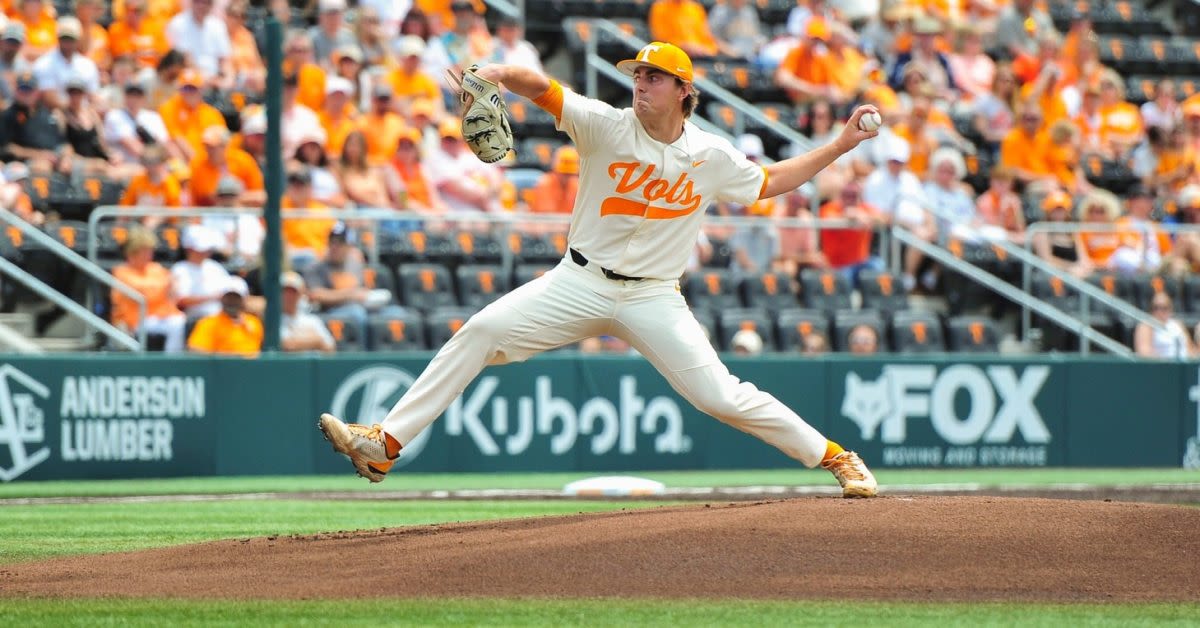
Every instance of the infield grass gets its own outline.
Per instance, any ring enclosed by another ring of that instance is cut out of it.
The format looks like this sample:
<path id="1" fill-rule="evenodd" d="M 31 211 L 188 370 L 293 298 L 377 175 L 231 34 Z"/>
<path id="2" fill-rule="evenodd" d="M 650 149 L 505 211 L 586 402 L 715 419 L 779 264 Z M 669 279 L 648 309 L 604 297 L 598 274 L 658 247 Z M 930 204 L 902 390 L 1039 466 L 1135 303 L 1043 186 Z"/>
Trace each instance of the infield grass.
<path id="1" fill-rule="evenodd" d="M 792 602 L 725 600 L 583 600 L 439 599 L 430 600 L 234 601 L 84 600 L 0 600 L 0 611 L 12 626 L 84 626 L 111 625 L 148 626 L 301 626 L 398 625 L 453 626 L 742 626 L 844 625 L 849 626 L 958 626 L 1009 625 L 1058 627 L 1067 626 L 1194 626 L 1200 604 L 1083 605 L 870 603 L 842 601 Z"/>
<path id="2" fill-rule="evenodd" d="M 602 473 L 466 473 L 446 474 L 406 473 L 401 471 L 392 474 L 384 484 L 372 485 L 352 475 L 225 477 L 142 480 L 87 480 L 0 483 L 0 498 L 41 497 L 253 493 L 325 491 L 407 491 L 497 489 L 560 489 L 567 483 Z M 1020 485 L 1081 484 L 1121 486 L 1167 483 L 1200 483 L 1200 472 L 1176 468 L 1146 469 L 987 469 L 897 470 L 873 469 L 882 486 L 944 484 L 977 484 L 985 486 Z M 834 485 L 830 475 L 822 470 L 788 469 L 715 471 L 646 471 L 608 474 L 629 474 L 661 481 L 669 487 L 695 487 L 773 485 Z"/>

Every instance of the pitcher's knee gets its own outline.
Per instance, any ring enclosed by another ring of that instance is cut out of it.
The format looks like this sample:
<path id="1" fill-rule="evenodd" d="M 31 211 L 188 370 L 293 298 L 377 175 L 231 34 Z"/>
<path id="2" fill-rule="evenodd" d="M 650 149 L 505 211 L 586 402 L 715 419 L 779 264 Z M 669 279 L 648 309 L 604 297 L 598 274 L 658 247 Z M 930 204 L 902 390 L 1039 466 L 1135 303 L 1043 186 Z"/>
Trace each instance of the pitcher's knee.
<path id="1" fill-rule="evenodd" d="M 697 409 L 717 419 L 724 420 L 739 416 L 742 411 L 733 395 L 723 395 L 720 390 L 705 390 L 700 392 L 694 392 L 690 399 Z"/>
<path id="2" fill-rule="evenodd" d="M 454 335 L 454 339 L 461 337 L 465 340 L 469 340 L 487 345 L 496 344 L 500 342 L 511 327 L 510 323 L 501 316 L 492 308 L 486 308 L 468 319 Z"/>

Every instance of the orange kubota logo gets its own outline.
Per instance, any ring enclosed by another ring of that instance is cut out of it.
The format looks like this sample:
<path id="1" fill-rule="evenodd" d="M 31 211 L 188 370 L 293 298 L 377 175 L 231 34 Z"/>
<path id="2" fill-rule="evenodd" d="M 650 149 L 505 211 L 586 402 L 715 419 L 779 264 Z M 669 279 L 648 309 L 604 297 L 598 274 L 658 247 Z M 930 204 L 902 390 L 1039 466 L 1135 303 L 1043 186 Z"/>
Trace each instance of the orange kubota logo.
<path id="1" fill-rule="evenodd" d="M 694 192 L 692 179 L 682 172 L 674 182 L 654 177 L 656 168 L 654 164 L 645 165 L 638 162 L 615 162 L 608 167 L 608 175 L 616 181 L 616 194 L 627 194 L 640 189 L 643 201 L 615 196 L 606 198 L 601 205 L 601 216 L 614 215 L 625 215 L 642 216 L 647 219 L 672 219 L 687 216 L 701 207 L 702 197 Z"/>

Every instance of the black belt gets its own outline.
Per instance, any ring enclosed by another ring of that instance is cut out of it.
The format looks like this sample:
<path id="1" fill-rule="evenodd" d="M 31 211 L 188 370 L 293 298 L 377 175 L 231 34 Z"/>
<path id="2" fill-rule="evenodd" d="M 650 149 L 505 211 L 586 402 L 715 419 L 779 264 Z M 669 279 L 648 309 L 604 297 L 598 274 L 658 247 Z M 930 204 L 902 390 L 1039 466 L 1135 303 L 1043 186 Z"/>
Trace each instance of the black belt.
<path id="1" fill-rule="evenodd" d="M 617 273 L 609 269 L 601 267 L 601 271 L 605 277 L 612 280 L 627 281 L 639 281 L 645 278 L 640 277 L 633 277 Z M 585 256 L 574 248 L 569 249 L 572 260 L 578 265 L 585 268 L 589 262 Z"/>

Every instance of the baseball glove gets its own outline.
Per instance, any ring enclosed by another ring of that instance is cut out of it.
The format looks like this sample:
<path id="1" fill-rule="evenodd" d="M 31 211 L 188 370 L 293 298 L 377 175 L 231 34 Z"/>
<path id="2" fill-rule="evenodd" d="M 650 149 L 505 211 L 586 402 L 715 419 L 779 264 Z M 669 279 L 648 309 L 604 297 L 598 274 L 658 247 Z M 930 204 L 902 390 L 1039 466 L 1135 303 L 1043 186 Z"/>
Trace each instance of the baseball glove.
<path id="1" fill-rule="evenodd" d="M 464 141 L 476 156 L 483 162 L 494 163 L 504 158 L 513 147 L 514 140 L 509 124 L 503 99 L 500 94 L 499 85 L 478 76 L 475 71 L 479 66 L 472 66 L 459 77 L 448 71 L 449 76 L 457 86 L 463 107 L 461 126 Z"/>

